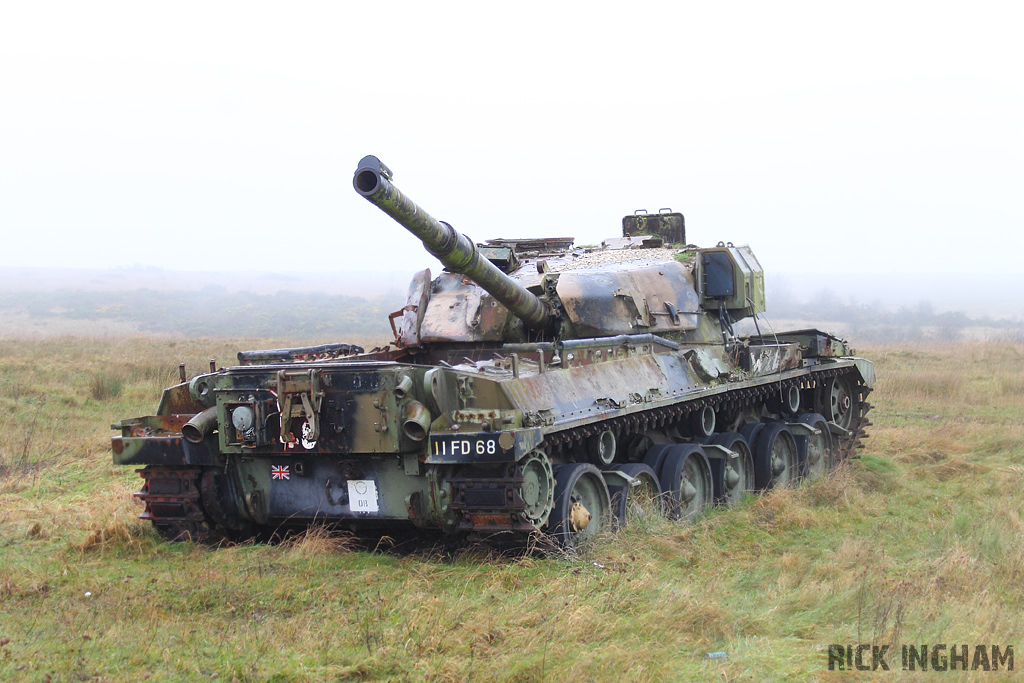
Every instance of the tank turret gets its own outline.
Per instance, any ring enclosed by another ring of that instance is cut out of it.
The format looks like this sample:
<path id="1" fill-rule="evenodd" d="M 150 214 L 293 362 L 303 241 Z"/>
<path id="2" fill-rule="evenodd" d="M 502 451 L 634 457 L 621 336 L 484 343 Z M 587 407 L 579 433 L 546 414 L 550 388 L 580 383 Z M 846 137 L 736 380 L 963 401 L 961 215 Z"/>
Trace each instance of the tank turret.
<path id="1" fill-rule="evenodd" d="M 761 268 L 749 247 L 722 243 L 708 249 L 686 246 L 683 216 L 666 208 L 653 215 L 640 211 L 623 219 L 622 237 L 605 239 L 599 246 L 573 247 L 573 238 L 493 239 L 479 245 L 431 216 L 393 185 L 391 171 L 376 156 L 366 156 L 360 161 L 353 179 L 354 189 L 421 240 L 429 252 L 438 257 L 449 271 L 431 283 L 428 270 L 414 277 L 405 309 L 392 315 L 403 317 L 401 329 L 395 329 L 397 347 L 416 347 L 425 343 L 508 342 L 589 338 L 651 333 L 674 340 L 729 345 L 733 322 L 764 311 L 764 286 Z"/>

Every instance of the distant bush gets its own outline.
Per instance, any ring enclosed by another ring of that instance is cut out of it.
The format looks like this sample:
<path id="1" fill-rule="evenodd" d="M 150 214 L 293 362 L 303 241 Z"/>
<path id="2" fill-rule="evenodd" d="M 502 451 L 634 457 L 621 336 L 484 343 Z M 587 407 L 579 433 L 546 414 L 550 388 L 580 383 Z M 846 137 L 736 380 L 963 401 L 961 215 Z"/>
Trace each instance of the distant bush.
<path id="1" fill-rule="evenodd" d="M 98 401 L 102 401 L 118 397 L 122 392 L 124 385 L 124 379 L 117 375 L 110 374 L 106 372 L 100 372 L 92 377 L 90 384 L 90 393 L 93 399 Z"/>

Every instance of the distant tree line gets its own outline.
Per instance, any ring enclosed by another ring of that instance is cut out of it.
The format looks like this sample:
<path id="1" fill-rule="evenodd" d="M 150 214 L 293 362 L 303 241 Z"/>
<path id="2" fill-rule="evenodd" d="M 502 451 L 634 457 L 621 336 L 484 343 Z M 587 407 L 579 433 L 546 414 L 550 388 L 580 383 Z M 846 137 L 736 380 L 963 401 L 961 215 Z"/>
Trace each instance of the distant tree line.
<path id="1" fill-rule="evenodd" d="M 987 328 L 989 337 L 1024 342 L 1024 323 L 1018 320 L 969 315 L 961 311 L 936 312 L 931 301 L 922 301 L 914 306 L 901 306 L 894 309 L 885 307 L 881 302 L 865 303 L 845 303 L 829 289 L 818 292 L 810 301 L 799 301 L 780 292 L 769 298 L 769 319 L 795 319 L 820 322 L 819 327 L 833 321 L 848 325 L 850 338 L 860 342 L 884 343 L 932 341 L 950 342 L 964 341 L 967 328 Z"/>
<path id="2" fill-rule="evenodd" d="M 70 320 L 109 320 L 136 324 L 141 331 L 198 336 L 250 336 L 254 337 L 317 336 L 340 338 L 347 334 L 391 336 L 387 315 L 404 306 L 404 297 L 394 292 L 368 300 L 360 297 L 309 292 L 284 292 L 261 294 L 246 291 L 232 292 L 221 286 L 211 285 L 197 291 L 160 291 L 145 289 L 130 291 L 75 291 L 69 290 L 0 292 L 0 311 L 26 314 L 32 318 L 62 318 Z"/>

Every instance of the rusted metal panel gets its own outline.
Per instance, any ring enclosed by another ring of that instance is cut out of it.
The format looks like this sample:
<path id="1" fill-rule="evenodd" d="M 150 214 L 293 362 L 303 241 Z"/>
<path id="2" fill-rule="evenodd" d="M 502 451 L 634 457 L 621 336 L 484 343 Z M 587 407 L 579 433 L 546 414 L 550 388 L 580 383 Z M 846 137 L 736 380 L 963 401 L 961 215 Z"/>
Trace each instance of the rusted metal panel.
<path id="1" fill-rule="evenodd" d="M 441 341 L 480 342 L 501 340 L 509 318 L 509 310 L 484 290 L 454 273 L 443 273 L 435 282 L 433 291 L 422 322 L 420 336 L 423 343 Z"/>
<path id="2" fill-rule="evenodd" d="M 259 364 L 330 360 L 363 353 L 364 349 L 357 345 L 342 343 L 336 343 L 312 346 L 248 351 L 242 351 L 237 354 L 240 365 L 250 365 Z"/>
<path id="3" fill-rule="evenodd" d="M 659 213 L 652 214 L 642 211 L 638 211 L 631 215 L 623 217 L 622 223 L 623 227 L 622 232 L 624 237 L 643 235 L 656 235 L 662 238 L 666 243 L 685 244 L 685 220 L 683 214 L 666 209 L 662 209 Z"/>
<path id="4" fill-rule="evenodd" d="M 756 338 L 751 338 L 751 343 L 764 343 L 785 342 L 798 344 L 805 358 L 834 358 L 851 356 L 853 352 L 845 340 L 830 334 L 814 329 L 799 330 L 782 332 L 775 335 Z"/>
<path id="5" fill-rule="evenodd" d="M 553 425 L 607 413 L 616 414 L 618 409 L 631 405 L 641 405 L 650 400 L 654 389 L 661 398 L 681 396 L 696 386 L 686 366 L 665 357 L 663 366 L 653 354 L 643 357 L 625 358 L 613 363 L 587 365 L 504 382 L 503 386 L 511 402 L 525 413 L 542 416 L 545 412 L 549 414 Z"/>
<path id="6" fill-rule="evenodd" d="M 402 318 L 400 329 L 396 331 L 397 344 L 401 347 L 418 347 L 420 343 L 420 330 L 423 318 L 426 312 L 430 294 L 431 282 L 431 273 L 428 268 L 415 274 L 410 284 L 405 307 L 400 311 Z M 392 327 L 394 325 L 392 317 Z"/>
<path id="7" fill-rule="evenodd" d="M 157 436 L 171 434 L 180 434 L 182 427 L 198 412 L 205 408 L 200 405 L 200 410 L 187 414 L 178 414 L 146 416 L 122 420 L 119 424 L 122 431 L 123 436 L 139 437 L 152 435 Z"/>
<path id="8" fill-rule="evenodd" d="M 468 526 L 477 531 L 510 530 L 514 528 L 515 523 L 510 515 L 506 514 L 492 514 L 470 513 L 466 515 Z"/>
<path id="9" fill-rule="evenodd" d="M 194 400 L 189 391 L 188 382 L 176 385 L 164 390 L 157 411 L 157 415 L 173 415 L 178 414 L 191 416 L 204 410 L 206 406 Z"/>
<path id="10" fill-rule="evenodd" d="M 763 376 L 799 367 L 801 363 L 802 357 L 799 345 L 795 343 L 783 344 L 750 345 L 744 349 L 740 358 L 740 366 L 754 376 Z"/>
<path id="11" fill-rule="evenodd" d="M 651 332 L 656 334 L 677 333 L 697 328 L 699 303 L 689 269 L 679 262 L 671 261 L 642 265 L 642 251 L 638 251 L 639 264 L 620 264 L 609 266 L 599 274 L 591 270 L 568 270 L 561 273 L 558 280 L 557 290 L 567 316 L 572 323 L 577 336 L 584 337 Z"/>

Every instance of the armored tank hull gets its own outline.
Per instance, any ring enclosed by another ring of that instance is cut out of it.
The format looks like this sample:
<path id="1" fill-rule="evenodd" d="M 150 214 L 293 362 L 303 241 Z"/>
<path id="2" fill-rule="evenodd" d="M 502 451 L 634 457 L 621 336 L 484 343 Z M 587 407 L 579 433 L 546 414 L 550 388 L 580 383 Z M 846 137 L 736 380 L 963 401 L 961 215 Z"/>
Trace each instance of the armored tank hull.
<path id="1" fill-rule="evenodd" d="M 165 390 L 155 415 L 122 420 L 113 439 L 114 463 L 141 467 L 143 515 L 169 540 L 215 541 L 246 538 L 258 532 L 321 523 L 357 530 L 402 527 L 459 535 L 525 537 L 541 534 L 569 547 L 620 522 L 634 497 L 656 497 L 669 517 L 692 521 L 712 505 L 735 505 L 746 493 L 796 485 L 801 478 L 817 478 L 854 453 L 865 433 L 874 365 L 856 355 L 845 341 L 817 329 L 738 338 L 732 322 L 764 311 L 763 272 L 749 247 L 721 244 L 708 250 L 686 245 L 681 214 L 638 214 L 624 219 L 623 235 L 595 248 L 573 248 L 571 238 L 494 240 L 478 245 L 428 215 L 392 185 L 390 171 L 373 156 L 360 161 L 354 180 L 355 190 L 408 228 L 446 267 L 436 279 L 426 269 L 413 278 L 406 307 L 390 316 L 396 339 L 386 348 L 369 353 L 347 344 L 239 353 L 239 365 L 204 373 Z"/>

